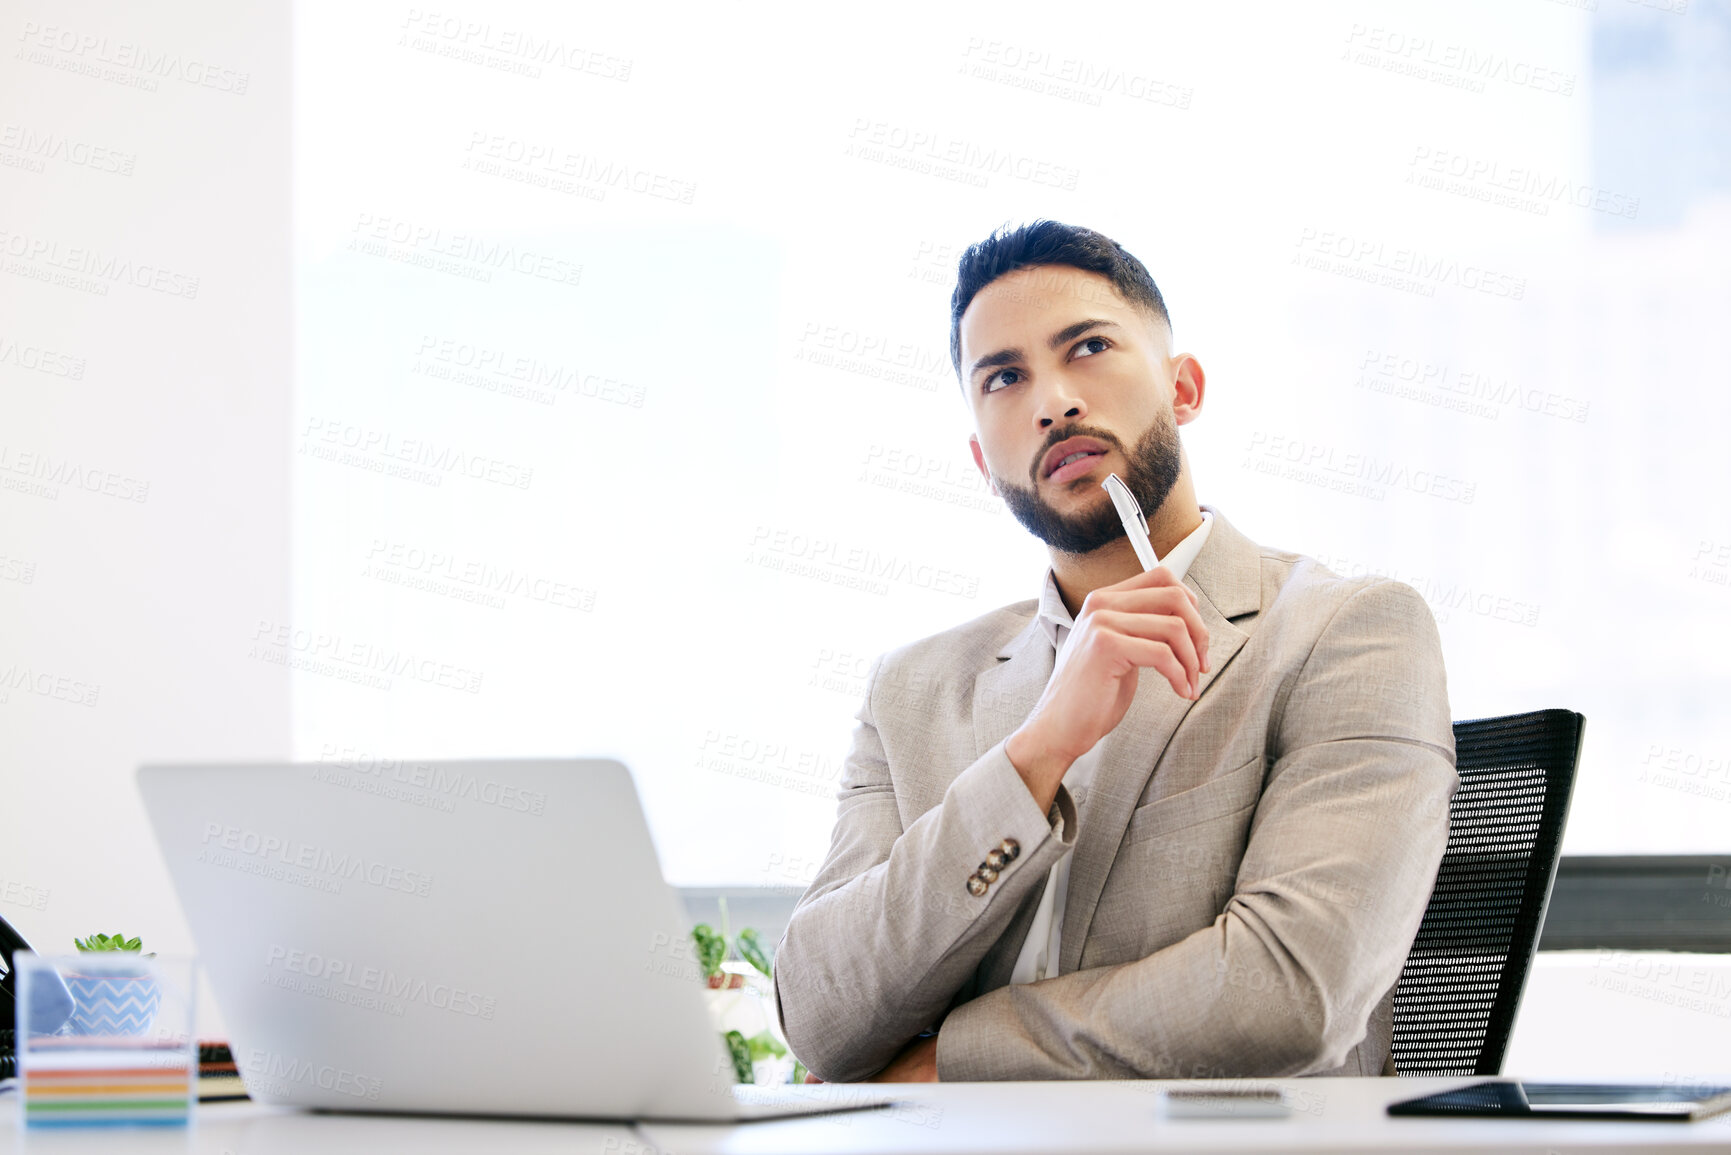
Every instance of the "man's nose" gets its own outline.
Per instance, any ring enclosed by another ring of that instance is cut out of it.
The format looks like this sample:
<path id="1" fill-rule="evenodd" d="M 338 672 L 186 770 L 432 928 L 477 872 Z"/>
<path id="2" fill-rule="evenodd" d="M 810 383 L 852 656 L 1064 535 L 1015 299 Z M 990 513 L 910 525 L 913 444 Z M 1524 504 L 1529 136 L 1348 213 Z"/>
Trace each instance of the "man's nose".
<path id="1" fill-rule="evenodd" d="M 1062 376 L 1051 379 L 1051 383 L 1040 393 L 1035 410 L 1037 425 L 1041 430 L 1051 427 L 1058 419 L 1075 420 L 1086 416 L 1087 411 L 1085 403 L 1077 391 L 1071 388 Z"/>

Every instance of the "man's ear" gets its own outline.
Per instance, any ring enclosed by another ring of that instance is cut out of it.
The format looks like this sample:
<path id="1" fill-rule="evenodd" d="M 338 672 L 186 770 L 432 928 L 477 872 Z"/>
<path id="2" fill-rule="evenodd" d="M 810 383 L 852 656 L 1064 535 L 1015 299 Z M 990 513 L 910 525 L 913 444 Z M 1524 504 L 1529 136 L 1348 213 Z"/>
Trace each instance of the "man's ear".
<path id="1" fill-rule="evenodd" d="M 1175 359 L 1173 410 L 1175 424 L 1182 425 L 1194 420 L 1200 415 L 1205 391 L 1205 374 L 1199 362 L 1192 355 L 1180 354 Z"/>
<path id="2" fill-rule="evenodd" d="M 974 462 L 982 475 L 988 483 L 988 489 L 995 496 L 999 495 L 995 482 L 984 460 L 983 453 L 976 434 L 969 434 L 969 445 Z"/>

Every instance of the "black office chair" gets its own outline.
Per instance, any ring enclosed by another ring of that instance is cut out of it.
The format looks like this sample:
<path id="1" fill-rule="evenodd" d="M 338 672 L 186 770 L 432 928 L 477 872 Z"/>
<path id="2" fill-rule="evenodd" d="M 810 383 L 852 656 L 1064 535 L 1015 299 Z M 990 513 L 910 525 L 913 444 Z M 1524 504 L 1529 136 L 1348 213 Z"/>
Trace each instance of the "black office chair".
<path id="1" fill-rule="evenodd" d="M 1572 711 L 1555 709 L 1453 723 L 1460 783 L 1450 806 L 1450 834 L 1426 911 L 1395 990 L 1392 1056 L 1398 1075 L 1498 1075 L 1501 1068 L 1548 904 L 1581 745 L 1584 717 Z"/>

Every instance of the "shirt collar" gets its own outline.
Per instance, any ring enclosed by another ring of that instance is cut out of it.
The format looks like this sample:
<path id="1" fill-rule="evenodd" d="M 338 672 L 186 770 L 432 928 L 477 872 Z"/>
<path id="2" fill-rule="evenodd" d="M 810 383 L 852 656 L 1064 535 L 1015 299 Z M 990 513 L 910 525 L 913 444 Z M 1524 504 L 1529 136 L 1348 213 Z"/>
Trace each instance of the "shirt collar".
<path id="1" fill-rule="evenodd" d="M 1049 566 L 1038 607 L 1038 616 L 1041 629 L 1055 649 L 1074 625 L 1074 620 L 1063 601 L 1056 584 L 1054 572 Z M 1181 582 L 1207 538 L 1213 515 L 1211 511 L 1202 508 L 1199 512 L 1202 519 L 1202 523 L 1177 544 L 1160 563 L 1171 571 Z"/>

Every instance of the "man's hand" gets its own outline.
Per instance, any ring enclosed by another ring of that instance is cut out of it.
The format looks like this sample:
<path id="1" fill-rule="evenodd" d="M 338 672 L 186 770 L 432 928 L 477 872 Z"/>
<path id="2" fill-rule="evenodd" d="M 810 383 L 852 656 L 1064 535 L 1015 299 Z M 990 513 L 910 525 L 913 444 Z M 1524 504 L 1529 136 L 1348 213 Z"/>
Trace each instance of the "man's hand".
<path id="1" fill-rule="evenodd" d="M 1199 616 L 1197 596 L 1162 566 L 1088 594 L 1046 689 L 1025 722 L 1009 737 L 1005 751 L 1043 811 L 1050 808 L 1068 766 L 1119 725 L 1134 698 L 1141 668 L 1153 668 L 1185 699 L 1197 697 L 1200 673 L 1208 672 L 1208 633 Z"/>
<path id="2" fill-rule="evenodd" d="M 895 1082 L 938 1082 L 936 1055 L 937 1051 L 937 1035 L 916 1038 L 904 1047 L 886 1067 L 866 1081 L 882 1083 Z"/>

